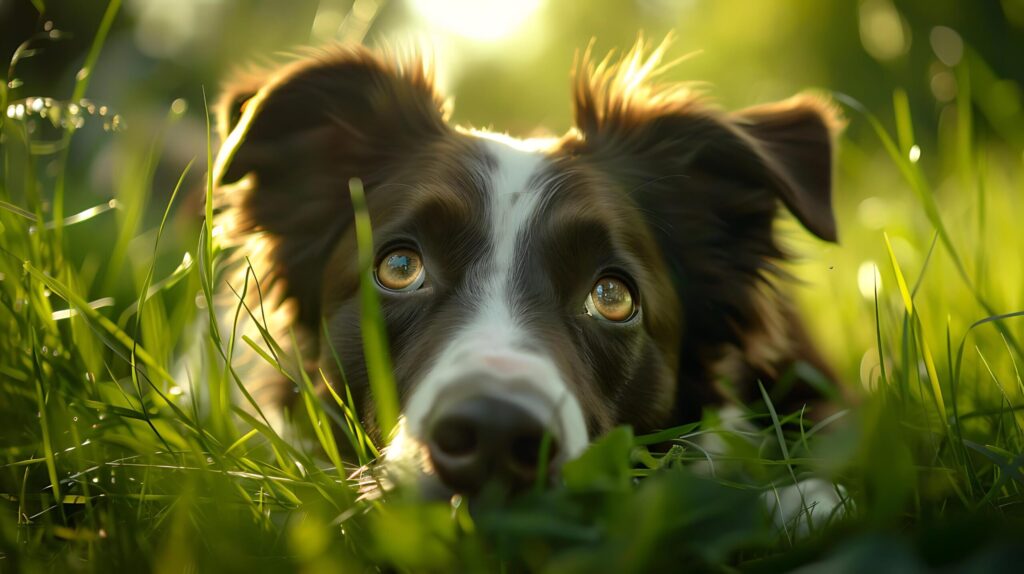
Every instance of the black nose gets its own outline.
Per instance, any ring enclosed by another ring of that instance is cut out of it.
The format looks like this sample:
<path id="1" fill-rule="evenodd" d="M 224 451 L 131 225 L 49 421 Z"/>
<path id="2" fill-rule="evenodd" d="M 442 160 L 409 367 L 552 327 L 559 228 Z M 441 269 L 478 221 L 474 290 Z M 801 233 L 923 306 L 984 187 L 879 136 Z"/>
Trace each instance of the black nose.
<path id="1" fill-rule="evenodd" d="M 429 432 L 428 445 L 433 466 L 444 483 L 457 492 L 470 495 L 478 493 L 487 482 L 496 482 L 511 491 L 519 491 L 535 483 L 542 468 L 551 473 L 551 463 L 557 452 L 557 441 L 552 433 L 548 439 L 547 460 L 541 461 L 541 451 L 547 428 L 543 423 L 527 410 L 507 400 L 486 396 L 477 396 L 451 404 L 438 414 Z"/>

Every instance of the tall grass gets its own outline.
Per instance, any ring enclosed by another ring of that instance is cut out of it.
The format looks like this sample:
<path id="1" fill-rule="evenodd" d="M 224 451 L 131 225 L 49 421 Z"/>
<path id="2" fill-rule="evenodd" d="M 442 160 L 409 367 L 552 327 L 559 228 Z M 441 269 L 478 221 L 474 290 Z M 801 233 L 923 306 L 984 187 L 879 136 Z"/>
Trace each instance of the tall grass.
<path id="1" fill-rule="evenodd" d="M 63 196 L 83 184 L 65 180 L 67 151 L 77 140 L 69 127 L 54 150 L 36 145 L 27 123 L 40 119 L 1 116 L 3 168 L 0 189 L 0 572 L 227 571 L 299 570 L 646 571 L 658 569 L 777 571 L 805 565 L 829 570 L 906 569 L 944 566 L 985 569 L 1019 557 L 1024 457 L 1022 353 L 1024 294 L 1020 254 L 1024 233 L 1013 215 L 1021 212 L 1021 161 L 973 138 L 970 91 L 961 88 L 956 127 L 916 160 L 914 126 L 905 96 L 895 93 L 892 119 L 845 100 L 852 120 L 872 125 L 878 140 L 844 143 L 838 187 L 844 243 L 832 249 L 793 241 L 806 257 L 793 271 L 808 284 L 799 291 L 815 332 L 855 401 L 819 423 L 775 410 L 768 393 L 745 413 L 762 431 L 735 434 L 718 429 L 714 412 L 689 425 L 638 438 L 627 427 L 614 430 L 564 469 L 562 483 L 504 504 L 481 502 L 471 515 L 463 501 L 431 502 L 403 490 L 362 497 L 366 475 L 357 471 L 380 454 L 361 427 L 344 385 L 325 401 L 313 391 L 318 381 L 289 369 L 286 351 L 267 332 L 243 342 L 295 383 L 315 441 L 310 444 L 284 441 L 252 400 L 233 366 L 236 336 L 217 321 L 214 294 L 224 292 L 207 179 L 206 220 L 189 253 L 171 253 L 182 264 L 166 268 L 165 223 L 175 214 L 176 186 L 155 233 L 140 234 L 140 214 L 152 191 L 153 163 L 163 146 L 160 133 L 145 145 L 125 146 L 135 168 L 125 172 L 110 205 L 65 218 Z M 849 493 L 844 520 L 813 524 L 809 535 L 771 526 L 759 503 L 761 488 L 781 488 L 811 474 L 838 482 Z M 109 224 L 119 228 L 107 266 L 73 255 L 73 243 Z M 198 321 L 207 323 L 200 344 L 209 368 L 177 375 L 176 364 Z M 368 340 L 368 363 L 377 365 L 375 393 L 387 394 L 387 350 L 380 340 Z M 247 274 L 231 317 L 261 321 L 262 312 L 243 303 L 259 283 Z M 862 201 L 867 194 L 889 213 L 883 225 L 867 225 Z M 716 432 L 728 446 L 726 454 L 709 455 L 695 439 Z M 117 2 L 112 2 L 86 66 L 94 64 Z M 356 460 L 344 460 L 332 426 L 353 444 Z M 395 417 L 394 402 L 377 400 L 384 429 Z M 0 112 L 20 101 L 15 89 L 0 91 Z M 366 325 L 380 327 L 374 300 L 365 299 Z M 187 169 L 210 169 L 211 143 Z M 972 60 L 961 62 L 960 78 L 969 83 Z M 208 405 L 184 389 L 204 387 Z M 364 248 L 368 247 L 365 213 L 359 215 Z M 692 471 L 698 465 L 711 466 L 714 479 Z M 867 288 L 857 282 L 858 269 L 868 269 Z M 71 97 L 85 96 L 85 73 Z M 40 165 L 56 158 L 56 177 Z M 668 441 L 668 451 L 650 447 Z"/>

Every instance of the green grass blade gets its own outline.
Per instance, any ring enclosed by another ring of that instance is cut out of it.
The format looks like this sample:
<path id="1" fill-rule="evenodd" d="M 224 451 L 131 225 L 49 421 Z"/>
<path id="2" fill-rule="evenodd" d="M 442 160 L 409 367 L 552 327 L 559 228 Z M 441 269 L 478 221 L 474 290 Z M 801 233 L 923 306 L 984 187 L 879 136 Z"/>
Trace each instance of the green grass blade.
<path id="1" fill-rule="evenodd" d="M 358 256 L 360 275 L 361 326 L 367 372 L 371 390 L 376 404 L 376 419 L 382 440 L 389 440 L 398 418 L 398 398 L 392 370 L 381 308 L 371 270 L 374 262 L 373 239 L 363 186 L 361 180 L 354 178 L 349 183 L 355 215 L 356 233 L 358 244 Z"/>
<path id="2" fill-rule="evenodd" d="M 121 0 L 110 0 L 87 54 L 83 65 L 76 76 L 76 80 L 70 100 L 77 103 L 84 97 L 87 90 L 97 61 L 121 4 Z M 70 144 L 75 129 L 70 122 L 62 137 L 62 148 L 57 179 L 54 188 L 53 212 L 55 224 L 54 230 L 58 245 L 61 242 L 66 178 L 66 166 Z"/>

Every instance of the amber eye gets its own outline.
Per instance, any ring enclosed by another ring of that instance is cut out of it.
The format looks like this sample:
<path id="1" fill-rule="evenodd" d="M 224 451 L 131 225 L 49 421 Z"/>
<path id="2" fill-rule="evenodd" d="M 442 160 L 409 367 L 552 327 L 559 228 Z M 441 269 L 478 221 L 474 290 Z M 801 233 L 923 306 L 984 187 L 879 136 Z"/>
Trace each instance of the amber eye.
<path id="1" fill-rule="evenodd" d="M 376 268 L 375 275 L 378 284 L 385 289 L 392 291 L 412 291 L 420 287 L 424 281 L 425 275 L 422 259 L 419 253 L 409 248 L 399 248 L 390 251 L 381 259 Z"/>
<path id="2" fill-rule="evenodd" d="M 623 322 L 632 318 L 636 312 L 634 298 L 628 285 L 622 280 L 612 276 L 606 276 L 599 279 L 595 284 L 585 302 L 585 306 L 589 315 L 614 322 Z"/>

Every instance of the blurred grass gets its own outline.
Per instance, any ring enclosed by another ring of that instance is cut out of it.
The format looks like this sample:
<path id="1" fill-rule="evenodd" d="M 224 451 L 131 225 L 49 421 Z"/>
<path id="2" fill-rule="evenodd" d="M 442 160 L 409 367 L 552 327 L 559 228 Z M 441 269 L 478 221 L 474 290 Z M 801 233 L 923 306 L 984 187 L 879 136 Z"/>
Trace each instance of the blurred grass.
<path id="1" fill-rule="evenodd" d="M 212 311 L 220 255 L 210 225 L 194 231 L 190 253 L 167 252 L 161 239 L 186 172 L 172 190 L 154 190 L 154 165 L 164 146 L 165 129 L 128 142 L 114 209 L 67 221 L 58 206 L 68 146 L 47 154 L 33 148 L 28 121 L 0 115 L 3 163 L 0 202 L 0 572 L 71 571 L 316 571 L 374 569 L 406 571 L 643 571 L 684 568 L 715 571 L 781 571 L 803 566 L 831 571 L 995 568 L 1021 558 L 1024 446 L 1021 338 L 1024 334 L 1024 272 L 1021 264 L 1022 160 L 1016 142 L 977 141 L 973 119 L 975 84 L 984 63 L 971 56 L 954 70 L 961 83 L 954 122 L 927 128 L 938 134 L 933 147 L 917 140 L 909 100 L 897 90 L 891 119 L 844 98 L 851 121 L 872 127 L 876 140 L 844 140 L 838 175 L 842 246 L 813 245 L 789 220 L 779 226 L 803 258 L 791 267 L 807 285 L 797 291 L 815 334 L 858 404 L 814 425 L 797 413 L 776 413 L 769 399 L 746 412 L 764 430 L 747 437 L 715 430 L 716 416 L 648 438 L 617 428 L 564 469 L 564 483 L 501 506 L 483 501 L 471 517 L 463 501 L 428 502 L 402 490 L 360 498 L 368 474 L 358 471 L 378 454 L 355 417 L 350 395 L 323 402 L 306 373 L 291 373 L 281 348 L 262 330 L 266 353 L 256 341 L 244 341 L 297 385 L 316 443 L 299 445 L 279 438 L 258 408 L 244 409 L 229 398 L 246 390 L 231 365 L 234 354 Z M 782 487 L 811 474 L 837 481 L 849 491 L 848 520 L 815 526 L 806 538 L 773 529 L 759 509 L 759 487 Z M 197 302 L 208 328 L 202 346 L 211 365 L 200 382 L 174 378 L 175 359 L 195 332 Z M 709 458 L 693 441 L 711 431 L 722 435 L 730 451 L 712 458 L 718 478 L 698 477 L 691 469 Z M 108 267 L 74 254 L 76 243 L 111 226 L 117 228 L 100 256 L 116 262 Z M 157 193 L 170 197 L 156 230 L 144 231 L 143 206 Z M 336 425 L 354 446 L 358 460 L 343 461 L 329 425 Z M 209 406 L 184 391 L 193 383 L 209 385 Z M 388 379 L 380 341 L 366 347 Z M 668 452 L 650 451 L 649 446 L 674 436 Z M 233 318 L 260 315 L 239 302 Z M 365 301 L 368 325 L 379 319 L 369 298 Z M 395 415 L 391 406 L 378 413 L 385 426 Z M 67 129 L 65 145 L 77 143 L 77 129 Z M 0 109 L 6 109 L 11 93 L 3 89 Z M 181 115 L 168 112 L 167 127 Z"/>

